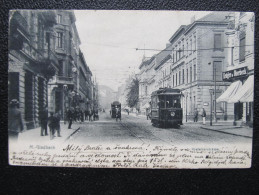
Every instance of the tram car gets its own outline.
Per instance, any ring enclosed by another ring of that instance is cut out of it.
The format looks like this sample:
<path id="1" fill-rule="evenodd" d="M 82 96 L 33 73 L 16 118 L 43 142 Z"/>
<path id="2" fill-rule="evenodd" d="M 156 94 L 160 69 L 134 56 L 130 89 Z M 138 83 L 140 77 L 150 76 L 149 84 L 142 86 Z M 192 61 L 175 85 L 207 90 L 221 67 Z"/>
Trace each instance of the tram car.
<path id="1" fill-rule="evenodd" d="M 121 118 L 121 103 L 117 101 L 113 101 L 115 102 L 111 103 L 111 118 L 116 118 L 116 108 L 118 111 L 118 118 L 122 119 Z"/>
<path id="2" fill-rule="evenodd" d="M 159 90 L 155 91 L 151 94 L 151 121 L 154 126 L 162 127 L 166 127 L 173 126 L 178 127 L 182 125 L 183 113 L 181 105 L 181 98 L 182 94 L 179 89 L 165 88 L 160 88 Z"/>

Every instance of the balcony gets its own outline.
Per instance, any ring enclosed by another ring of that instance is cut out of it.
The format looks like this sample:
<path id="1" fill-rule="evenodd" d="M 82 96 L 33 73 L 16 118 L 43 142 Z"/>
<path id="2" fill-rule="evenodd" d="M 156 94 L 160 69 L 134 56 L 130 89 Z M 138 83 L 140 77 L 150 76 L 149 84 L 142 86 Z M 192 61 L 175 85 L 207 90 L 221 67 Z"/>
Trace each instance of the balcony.
<path id="1" fill-rule="evenodd" d="M 52 50 L 44 49 L 40 50 L 39 51 L 43 57 L 44 58 L 40 60 L 48 60 L 53 64 L 57 67 L 55 68 L 58 69 L 59 64 L 58 59 L 55 54 Z"/>
<path id="2" fill-rule="evenodd" d="M 56 78 L 56 82 L 57 84 L 70 85 L 74 85 L 73 77 L 61 76 L 57 76 Z"/>
<path id="3" fill-rule="evenodd" d="M 10 27 L 9 40 L 10 42 L 9 49 L 20 50 L 22 49 L 24 41 L 25 42 L 30 43 L 30 35 L 28 29 L 28 25 L 26 19 L 17 11 L 15 11 L 11 18 L 10 23 Z"/>

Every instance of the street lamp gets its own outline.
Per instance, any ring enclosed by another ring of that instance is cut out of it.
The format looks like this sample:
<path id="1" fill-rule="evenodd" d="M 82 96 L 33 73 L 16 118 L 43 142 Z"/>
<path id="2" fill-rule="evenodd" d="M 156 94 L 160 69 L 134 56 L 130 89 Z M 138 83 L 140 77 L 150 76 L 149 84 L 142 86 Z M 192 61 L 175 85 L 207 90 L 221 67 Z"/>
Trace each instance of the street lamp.
<path id="1" fill-rule="evenodd" d="M 186 90 L 185 94 L 186 98 L 185 104 L 186 103 L 185 107 L 186 111 L 185 110 L 186 114 L 185 112 L 186 116 L 186 124 L 187 122 L 187 102 L 188 92 Z"/>
<path id="2" fill-rule="evenodd" d="M 217 120 L 216 105 L 216 67 L 214 62 L 213 64 L 213 68 L 212 66 L 213 70 L 213 75 L 214 89 L 214 102 L 213 100 L 214 104 L 214 113 L 215 121 L 217 124 Z M 209 62 L 208 65 L 211 65 L 211 62 Z"/>
<path id="3" fill-rule="evenodd" d="M 209 90 L 211 99 L 210 108 L 210 126 L 212 126 L 212 108 L 213 110 L 212 105 L 212 100 L 213 90 L 211 86 Z"/>

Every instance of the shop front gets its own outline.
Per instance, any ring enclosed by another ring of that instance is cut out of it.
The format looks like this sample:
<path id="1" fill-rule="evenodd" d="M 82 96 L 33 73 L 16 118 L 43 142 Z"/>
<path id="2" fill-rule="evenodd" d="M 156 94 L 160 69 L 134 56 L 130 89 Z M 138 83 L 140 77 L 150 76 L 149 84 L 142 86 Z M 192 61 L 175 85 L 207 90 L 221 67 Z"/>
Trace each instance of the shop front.
<path id="1" fill-rule="evenodd" d="M 249 125 L 253 123 L 253 100 L 254 80 L 254 76 L 252 72 L 249 72 L 247 67 L 241 67 L 243 68 L 234 69 L 229 71 L 223 72 L 223 80 L 228 82 L 232 82 L 230 86 L 227 89 L 217 100 L 217 102 L 224 102 L 234 104 L 234 126 L 238 123 L 244 123 Z"/>

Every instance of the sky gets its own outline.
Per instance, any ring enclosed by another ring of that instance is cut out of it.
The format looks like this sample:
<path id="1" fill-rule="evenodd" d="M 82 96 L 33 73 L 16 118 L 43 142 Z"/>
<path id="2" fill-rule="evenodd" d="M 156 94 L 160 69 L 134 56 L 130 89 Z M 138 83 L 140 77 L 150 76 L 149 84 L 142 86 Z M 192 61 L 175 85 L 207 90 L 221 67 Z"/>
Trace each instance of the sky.
<path id="1" fill-rule="evenodd" d="M 150 57 L 160 51 L 135 50 L 136 48 L 143 49 L 152 49 L 161 50 L 165 48 L 170 38 L 181 25 L 187 25 L 191 23 L 191 19 L 194 15 L 196 20 L 208 14 L 210 12 L 176 11 L 141 11 L 95 10 L 75 10 L 76 20 L 76 24 L 81 42 L 80 48 L 84 55 L 87 64 L 90 68 L 99 85 L 106 85 L 116 91 L 119 86 L 123 84 L 128 77 L 134 73 L 138 73 L 139 69 L 138 68 L 142 61 L 143 56 Z"/>

